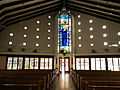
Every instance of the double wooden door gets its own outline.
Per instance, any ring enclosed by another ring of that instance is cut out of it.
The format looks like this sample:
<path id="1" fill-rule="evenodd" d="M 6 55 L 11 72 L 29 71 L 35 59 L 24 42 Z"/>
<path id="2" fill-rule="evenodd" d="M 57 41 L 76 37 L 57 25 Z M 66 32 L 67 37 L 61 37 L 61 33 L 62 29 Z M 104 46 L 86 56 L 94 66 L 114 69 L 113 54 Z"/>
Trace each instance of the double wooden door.
<path id="1" fill-rule="evenodd" d="M 64 73 L 69 72 L 70 72 L 70 58 L 68 57 L 63 57 L 65 58 L 60 57 L 59 60 L 59 66 L 60 72 Z"/>

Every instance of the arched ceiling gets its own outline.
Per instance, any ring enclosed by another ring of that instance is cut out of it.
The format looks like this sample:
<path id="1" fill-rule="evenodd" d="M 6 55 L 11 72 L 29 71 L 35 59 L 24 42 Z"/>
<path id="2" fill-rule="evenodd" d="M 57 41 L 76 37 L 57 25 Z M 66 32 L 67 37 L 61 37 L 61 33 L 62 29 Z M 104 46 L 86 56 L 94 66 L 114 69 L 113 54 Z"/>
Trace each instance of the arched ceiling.
<path id="1" fill-rule="evenodd" d="M 8 27 L 8 26 L 24 20 L 30 19 L 38 16 L 52 11 L 61 10 L 63 6 L 63 4 L 65 4 L 64 6 L 69 10 L 80 11 L 78 12 L 84 13 L 90 15 L 91 15 L 105 19 L 118 23 L 120 23 L 120 0 L 0 0 L 0 31 L 4 30 L 4 28 Z"/>

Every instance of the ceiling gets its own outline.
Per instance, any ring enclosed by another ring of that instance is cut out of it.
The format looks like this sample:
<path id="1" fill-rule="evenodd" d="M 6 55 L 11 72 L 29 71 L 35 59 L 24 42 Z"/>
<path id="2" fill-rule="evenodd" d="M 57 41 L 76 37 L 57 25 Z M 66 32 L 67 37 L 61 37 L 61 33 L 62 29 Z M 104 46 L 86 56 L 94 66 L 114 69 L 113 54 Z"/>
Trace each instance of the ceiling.
<path id="1" fill-rule="evenodd" d="M 0 0 L 0 31 L 4 30 L 7 27 L 13 24 L 17 23 L 21 21 L 30 19 L 46 13 L 53 11 L 57 11 L 61 10 L 64 5 L 68 11 L 69 10 L 79 11 L 79 12 L 94 16 L 105 19 L 118 23 L 120 23 L 120 0 Z"/>

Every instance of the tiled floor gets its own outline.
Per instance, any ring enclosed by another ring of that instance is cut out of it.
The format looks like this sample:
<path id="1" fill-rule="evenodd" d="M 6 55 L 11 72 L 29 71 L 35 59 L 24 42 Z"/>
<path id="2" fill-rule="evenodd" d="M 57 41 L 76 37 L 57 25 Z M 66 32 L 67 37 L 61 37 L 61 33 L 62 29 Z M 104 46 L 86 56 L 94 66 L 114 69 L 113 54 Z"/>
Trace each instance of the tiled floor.
<path id="1" fill-rule="evenodd" d="M 54 88 L 52 89 L 55 90 L 76 90 L 74 85 L 72 79 L 68 73 L 63 74 L 65 73 L 61 74 L 60 73 L 60 77 L 59 75 L 57 82 L 56 80 L 56 84 Z"/>

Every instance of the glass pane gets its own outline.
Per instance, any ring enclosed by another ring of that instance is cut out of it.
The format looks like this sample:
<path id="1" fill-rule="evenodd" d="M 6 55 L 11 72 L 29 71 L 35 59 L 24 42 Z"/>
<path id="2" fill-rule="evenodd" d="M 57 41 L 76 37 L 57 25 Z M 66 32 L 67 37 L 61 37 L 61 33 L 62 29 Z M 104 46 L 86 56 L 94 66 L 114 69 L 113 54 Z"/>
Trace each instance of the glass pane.
<path id="1" fill-rule="evenodd" d="M 8 57 L 7 68 L 8 69 L 12 69 L 12 57 Z"/>
<path id="2" fill-rule="evenodd" d="M 45 69 L 48 69 L 48 58 L 45 58 Z"/>
<path id="3" fill-rule="evenodd" d="M 70 53 L 71 51 L 71 19 L 69 15 L 65 12 L 63 12 L 60 16 L 59 14 L 58 21 L 58 41 L 59 39 L 58 44 L 59 52 L 61 53 L 65 52 L 63 53 Z"/>
<path id="4" fill-rule="evenodd" d="M 85 58 L 85 70 L 89 70 L 89 58 Z"/>
<path id="5" fill-rule="evenodd" d="M 17 69 L 17 63 L 18 57 L 14 57 L 13 62 L 13 69 Z"/>
<path id="6" fill-rule="evenodd" d="M 23 57 L 19 57 L 18 68 L 18 69 L 22 69 L 23 63 Z"/>
<path id="7" fill-rule="evenodd" d="M 112 58 L 107 58 L 108 64 L 108 70 L 109 70 L 113 71 L 113 67 Z"/>
<path id="8" fill-rule="evenodd" d="M 76 58 L 76 70 L 80 70 L 80 58 Z"/>
<path id="9" fill-rule="evenodd" d="M 49 58 L 49 69 L 52 69 L 52 58 Z"/>
<path id="10" fill-rule="evenodd" d="M 91 70 L 95 70 L 95 58 L 91 58 Z"/>
<path id="11" fill-rule="evenodd" d="M 101 70 L 106 70 L 106 67 L 105 58 L 101 58 Z"/>
<path id="12" fill-rule="evenodd" d="M 85 65 L 84 64 L 84 58 L 81 58 L 81 70 L 84 70 Z"/>
<path id="13" fill-rule="evenodd" d="M 100 58 L 96 58 L 96 70 L 100 70 Z"/>
<path id="14" fill-rule="evenodd" d="M 34 58 L 30 58 L 30 69 L 34 69 Z"/>
<path id="15" fill-rule="evenodd" d="M 65 71 L 69 71 L 68 64 L 68 58 L 65 58 Z"/>
<path id="16" fill-rule="evenodd" d="M 34 69 L 38 69 L 39 58 L 35 58 L 35 60 Z"/>
<path id="17" fill-rule="evenodd" d="M 118 60 L 118 58 L 113 58 L 114 71 L 119 71 Z"/>
<path id="18" fill-rule="evenodd" d="M 30 69 L 30 67 L 29 58 L 25 58 L 25 69 Z"/>
<path id="19" fill-rule="evenodd" d="M 44 58 L 41 58 L 40 61 L 40 69 L 44 69 Z"/>

